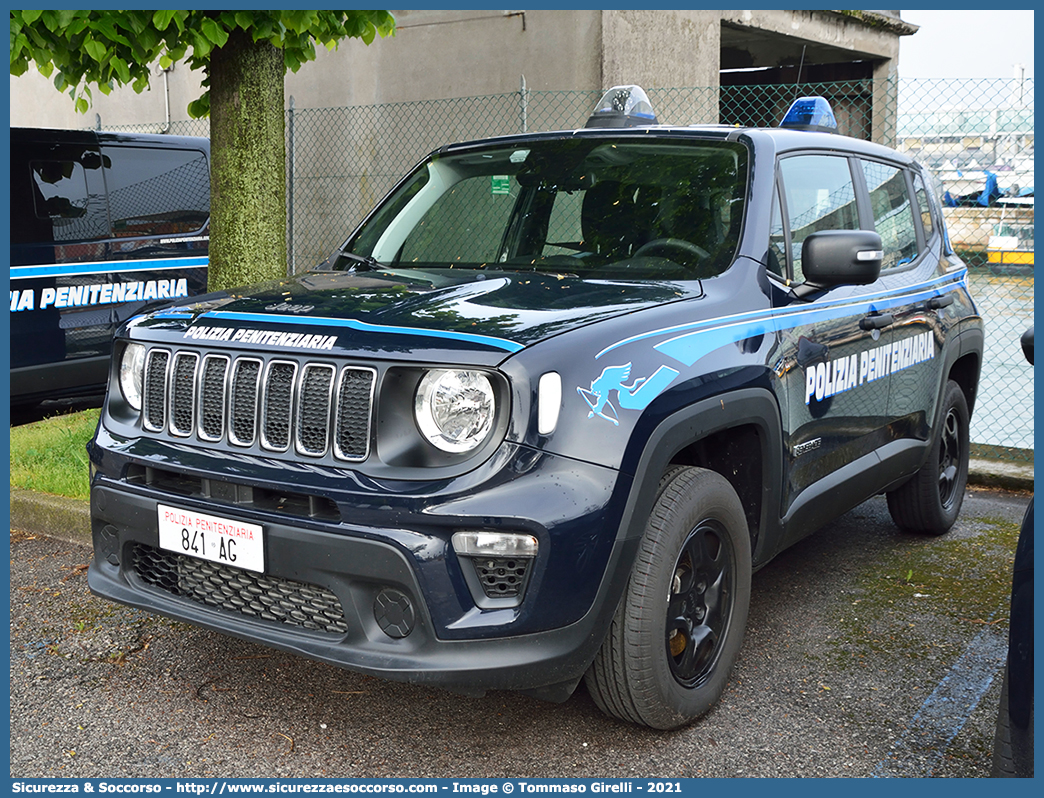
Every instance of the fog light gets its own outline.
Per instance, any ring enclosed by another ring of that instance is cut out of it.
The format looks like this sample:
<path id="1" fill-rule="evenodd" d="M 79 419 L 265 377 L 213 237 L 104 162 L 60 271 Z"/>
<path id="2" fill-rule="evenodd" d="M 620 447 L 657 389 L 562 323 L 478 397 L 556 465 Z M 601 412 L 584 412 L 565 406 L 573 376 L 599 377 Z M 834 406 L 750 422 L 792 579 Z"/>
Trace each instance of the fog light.
<path id="1" fill-rule="evenodd" d="M 454 551 L 459 555 L 473 557 L 536 557 L 538 550 L 538 541 L 534 536 L 520 533 L 504 533 L 485 530 L 479 531 L 462 531 L 454 533 L 452 540 Z"/>

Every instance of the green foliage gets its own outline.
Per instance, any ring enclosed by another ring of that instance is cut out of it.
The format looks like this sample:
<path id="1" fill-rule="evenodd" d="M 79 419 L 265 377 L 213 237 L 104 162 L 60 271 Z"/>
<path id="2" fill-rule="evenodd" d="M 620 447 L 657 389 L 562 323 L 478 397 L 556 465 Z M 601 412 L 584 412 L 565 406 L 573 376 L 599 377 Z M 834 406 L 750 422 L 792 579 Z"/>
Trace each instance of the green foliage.
<path id="1" fill-rule="evenodd" d="M 284 68 L 296 72 L 302 64 L 314 59 L 316 41 L 332 51 L 343 38 L 360 38 L 368 45 L 378 36 L 394 35 L 394 20 L 388 11 L 277 11 L 79 10 L 10 11 L 10 71 L 15 77 L 24 74 L 32 61 L 45 77 L 52 77 L 56 89 L 69 92 L 79 112 L 86 112 L 90 106 L 92 84 L 106 95 L 117 85 L 130 85 L 138 94 L 149 86 L 151 65 L 158 63 L 163 69 L 184 58 L 192 69 L 207 68 L 212 51 L 225 45 L 232 30 L 250 31 L 254 42 L 266 41 L 284 52 Z M 196 118 L 209 114 L 209 77 L 203 80 L 204 93 L 189 104 L 189 114 Z"/>

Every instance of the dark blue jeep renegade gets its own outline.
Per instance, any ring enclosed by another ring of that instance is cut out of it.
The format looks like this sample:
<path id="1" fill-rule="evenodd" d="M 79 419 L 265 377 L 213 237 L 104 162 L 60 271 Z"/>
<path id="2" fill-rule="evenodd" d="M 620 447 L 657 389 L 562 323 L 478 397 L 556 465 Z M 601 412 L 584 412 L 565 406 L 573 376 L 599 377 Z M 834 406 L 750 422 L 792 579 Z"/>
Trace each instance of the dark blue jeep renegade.
<path id="1" fill-rule="evenodd" d="M 127 322 L 117 336 L 105 410 L 91 452 L 94 550 L 88 583 L 98 595 L 365 673 L 471 693 L 511 688 L 561 702 L 584 680 L 601 709 L 616 717 L 664 729 L 688 723 L 712 706 L 723 689 L 744 637 L 752 573 L 789 545 L 877 493 L 886 492 L 894 522 L 909 532 L 942 535 L 956 520 L 966 485 L 969 423 L 980 371 L 984 329 L 967 289 L 967 269 L 950 249 L 929 175 L 895 150 L 831 133 L 833 113 L 818 97 L 799 100 L 780 129 L 659 126 L 640 88 L 611 89 L 582 130 L 521 135 L 445 146 L 417 165 L 326 262 L 290 281 L 192 299 Z"/>

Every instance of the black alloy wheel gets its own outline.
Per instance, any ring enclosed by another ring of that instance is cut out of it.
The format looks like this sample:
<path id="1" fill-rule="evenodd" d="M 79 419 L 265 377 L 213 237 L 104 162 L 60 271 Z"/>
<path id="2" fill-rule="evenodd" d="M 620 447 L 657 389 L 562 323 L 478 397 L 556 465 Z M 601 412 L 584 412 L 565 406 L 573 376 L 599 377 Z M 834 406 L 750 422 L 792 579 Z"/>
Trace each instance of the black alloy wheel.
<path id="1" fill-rule="evenodd" d="M 688 535 L 675 566 L 667 612 L 665 641 L 671 673 L 683 687 L 692 688 L 704 681 L 720 654 L 720 644 L 728 621 L 732 614 L 735 568 L 729 547 L 723 544 L 723 535 L 719 525 L 711 520 L 705 520 Z"/>
<path id="2" fill-rule="evenodd" d="M 939 416 L 941 422 L 934 435 L 927 458 L 921 468 L 909 480 L 887 494 L 888 507 L 893 520 L 904 531 L 938 536 L 946 533 L 955 523 L 961 508 L 968 476 L 970 416 L 965 396 L 958 383 L 949 380 L 943 393 Z"/>
<path id="3" fill-rule="evenodd" d="M 967 454 L 962 451 L 961 430 L 961 420 L 954 408 L 950 407 L 947 412 L 941 432 L 941 437 L 939 449 L 939 467 L 938 486 L 941 505 L 947 509 L 951 508 L 956 498 L 962 459 L 966 462 Z"/>

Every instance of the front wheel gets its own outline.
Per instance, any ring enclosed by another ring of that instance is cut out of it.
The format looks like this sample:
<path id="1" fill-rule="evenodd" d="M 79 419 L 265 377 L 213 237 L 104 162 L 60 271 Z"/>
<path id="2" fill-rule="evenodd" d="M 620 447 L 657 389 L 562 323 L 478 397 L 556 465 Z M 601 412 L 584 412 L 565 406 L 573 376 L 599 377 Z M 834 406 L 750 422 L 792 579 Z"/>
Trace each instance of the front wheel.
<path id="1" fill-rule="evenodd" d="M 672 729 L 686 724 L 708 711 L 721 696 L 742 644 L 749 605 L 751 578 L 751 547 L 744 511 L 736 492 L 720 474 L 699 468 L 682 468 L 667 474 L 647 525 L 630 580 L 607 637 L 586 676 L 587 689 L 602 710 L 611 716 L 660 729 Z"/>
<path id="2" fill-rule="evenodd" d="M 910 480 L 887 494 L 888 507 L 893 521 L 904 531 L 933 535 L 943 535 L 952 527 L 959 514 L 967 482 L 969 461 L 969 413 L 965 396 L 959 385 L 952 380 L 947 383 L 940 415 L 941 427 L 937 430 L 926 462 Z"/>

